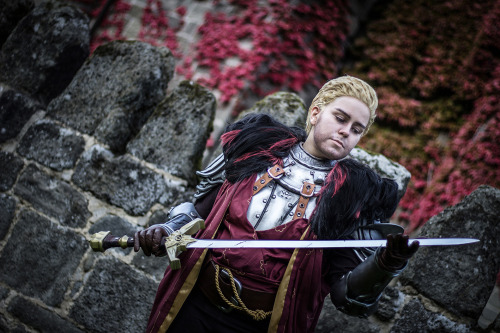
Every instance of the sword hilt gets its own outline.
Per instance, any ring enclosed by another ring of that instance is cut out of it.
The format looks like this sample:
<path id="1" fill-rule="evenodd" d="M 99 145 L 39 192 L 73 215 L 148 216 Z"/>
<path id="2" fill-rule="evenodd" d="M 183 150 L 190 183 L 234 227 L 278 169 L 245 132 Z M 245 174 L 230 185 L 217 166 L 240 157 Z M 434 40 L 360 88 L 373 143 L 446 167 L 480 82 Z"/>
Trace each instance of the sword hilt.
<path id="1" fill-rule="evenodd" d="M 196 241 L 191 236 L 201 229 L 205 228 L 204 219 L 197 218 L 175 231 L 170 235 L 162 239 L 161 246 L 165 247 L 166 253 L 169 259 L 171 268 L 175 271 L 181 267 L 180 261 L 177 257 L 182 251 L 186 251 L 188 244 Z M 92 234 L 89 240 L 90 245 L 93 251 L 98 252 L 103 252 L 110 248 L 119 247 L 124 249 L 134 246 L 134 237 L 124 236 L 120 237 L 112 235 L 108 230 Z"/>

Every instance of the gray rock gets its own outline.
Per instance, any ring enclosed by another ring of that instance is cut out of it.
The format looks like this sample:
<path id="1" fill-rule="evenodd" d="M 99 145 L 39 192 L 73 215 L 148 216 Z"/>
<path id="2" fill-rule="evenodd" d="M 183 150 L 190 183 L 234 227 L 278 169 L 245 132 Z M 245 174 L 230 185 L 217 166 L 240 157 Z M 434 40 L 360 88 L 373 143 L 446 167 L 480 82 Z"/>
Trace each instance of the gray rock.
<path id="1" fill-rule="evenodd" d="M 53 333 L 54 332 L 77 333 L 77 332 L 82 333 L 84 332 L 73 325 L 73 324 L 57 315 L 55 312 L 45 309 L 17 295 L 9 304 L 7 311 L 11 314 L 19 319 L 23 323 L 35 329 L 39 332 Z"/>
<path id="2" fill-rule="evenodd" d="M 470 328 L 466 325 L 453 322 L 442 314 L 431 312 L 425 309 L 421 302 L 417 299 L 412 299 L 402 310 L 401 316 L 390 330 L 391 333 L 412 333 L 416 332 L 423 333 L 466 333 L 471 332 Z"/>
<path id="3" fill-rule="evenodd" d="M 212 126 L 215 113 L 216 101 L 212 93 L 198 84 L 184 80 L 159 106 L 136 138 L 127 145 L 127 151 L 137 157 L 157 165 L 172 174 L 187 180 L 192 184 L 196 183 L 195 173 L 201 166 L 201 161 L 206 142 L 212 130 Z"/>
<path id="4" fill-rule="evenodd" d="M 402 305 L 403 300 L 403 296 L 401 292 L 396 288 L 388 286 L 384 291 L 379 301 L 377 310 L 375 314 L 377 318 L 383 321 L 389 321 L 393 319 L 398 311 L 400 306 Z"/>
<path id="5" fill-rule="evenodd" d="M 19 0 L 15 1 L 9 0 L 0 0 L 0 7 L 3 10 L 0 10 L 0 48 L 5 41 L 21 19 L 26 15 L 34 8 L 35 4 L 33 0 Z"/>
<path id="6" fill-rule="evenodd" d="M 0 301 L 2 301 L 6 299 L 9 293 L 9 290 L 8 289 L 1 286 L 0 287 Z"/>
<path id="7" fill-rule="evenodd" d="M 70 310 L 70 317 L 85 327 L 86 331 L 97 332 L 112 332 L 124 327 L 126 332 L 144 332 L 151 306 L 153 302 L 157 285 L 150 279 L 133 269 L 128 265 L 112 257 L 107 257 L 98 261 L 85 284 L 81 293 Z"/>
<path id="8" fill-rule="evenodd" d="M 6 194 L 0 193 L 0 241 L 6 236 L 9 229 L 12 223 L 14 217 L 16 206 L 16 200 L 12 197 Z"/>
<path id="9" fill-rule="evenodd" d="M 88 247 L 88 243 L 81 235 L 53 223 L 33 211 L 24 209 L 19 213 L 19 218 L 8 241 L 1 254 L 0 261 L 0 281 L 10 287 L 27 296 L 38 298 L 50 306 L 58 306 L 62 301 L 65 293 L 69 286 L 71 277 Z"/>
<path id="10" fill-rule="evenodd" d="M 94 146 L 84 153 L 77 165 L 72 178 L 73 182 L 84 190 L 92 192 L 95 196 L 112 204 L 122 208 L 131 215 L 144 215 L 155 203 L 159 201 L 162 195 L 167 195 L 171 191 L 162 176 L 143 166 L 129 156 L 125 155 L 115 157 L 110 151 L 98 146 Z"/>
<path id="11" fill-rule="evenodd" d="M 43 2 L 21 20 L 5 42 L 0 53 L 0 81 L 7 83 L 22 90 L 38 99 L 45 105 L 52 99 L 61 93 L 71 80 L 78 69 L 88 56 L 89 52 L 89 30 L 88 26 L 89 20 L 85 14 L 76 8 L 57 2 Z"/>
<path id="12" fill-rule="evenodd" d="M 43 107 L 39 103 L 24 93 L 18 91 L 0 83 L 0 144 L 14 138 L 20 133 L 24 126 L 34 113 Z"/>
<path id="13" fill-rule="evenodd" d="M 360 318 L 347 315 L 335 309 L 329 297 L 326 298 L 326 299 L 315 330 L 315 333 L 329 333 L 334 332 L 353 333 L 357 333 L 361 332 L 366 333 L 380 333 L 381 331 L 379 327 L 371 322 L 366 318 Z"/>
<path id="14" fill-rule="evenodd" d="M 51 121 L 47 120 L 41 120 L 31 126 L 21 140 L 17 152 L 27 158 L 32 159 L 46 166 L 59 171 L 66 169 L 73 168 L 84 149 L 85 141 L 81 136 L 76 134 L 72 131 L 59 126 Z"/>
<path id="15" fill-rule="evenodd" d="M 168 219 L 169 215 L 169 210 L 165 209 L 161 209 L 154 212 L 148 222 L 148 226 L 151 226 L 157 224 L 161 224 L 165 223 Z"/>
<path id="16" fill-rule="evenodd" d="M 371 154 L 359 148 L 354 148 L 351 152 L 349 156 L 367 165 L 382 177 L 393 179 L 398 185 L 398 198 L 401 199 L 404 195 L 411 177 L 411 173 L 404 167 L 398 163 L 390 160 L 383 155 L 379 154 Z"/>
<path id="17" fill-rule="evenodd" d="M 85 197 L 69 184 L 47 174 L 33 165 L 29 165 L 21 175 L 19 180 L 14 189 L 14 193 L 32 204 L 34 208 L 45 214 L 58 220 L 63 225 L 74 228 L 84 227 L 91 214 L 88 209 L 88 204 Z"/>
<path id="18" fill-rule="evenodd" d="M 241 113 L 238 118 L 239 119 L 250 113 L 261 113 L 268 114 L 274 117 L 275 119 L 288 126 L 297 126 L 305 129 L 305 125 L 308 111 L 302 99 L 294 93 L 286 92 L 277 92 L 267 96 L 258 102 L 251 108 Z"/>
<path id="19" fill-rule="evenodd" d="M 477 238 L 481 242 L 465 246 L 433 247 L 421 248 L 410 262 L 407 269 L 401 274 L 401 281 L 405 284 L 412 284 L 420 293 L 445 307 L 449 311 L 457 315 L 470 317 L 477 320 L 484 308 L 493 289 L 500 266 L 500 222 L 498 213 L 500 212 L 500 190 L 487 186 L 481 186 L 476 190 L 466 197 L 458 204 L 445 210 L 436 216 L 432 217 L 424 226 L 421 233 L 422 237 L 456 237 Z"/>
<path id="20" fill-rule="evenodd" d="M 0 191 L 6 191 L 10 189 L 14 184 L 20 171 L 24 165 L 23 160 L 16 155 L 8 152 L 0 151 L 0 170 L 3 170 L 0 174 Z"/>
<path id="21" fill-rule="evenodd" d="M 161 281 L 166 269 L 169 265 L 169 261 L 167 256 L 161 257 L 156 257 L 153 255 L 149 256 L 149 257 L 144 254 L 142 250 L 135 254 L 132 260 L 132 264 L 139 269 L 147 274 L 152 276 L 156 281 Z"/>
<path id="22" fill-rule="evenodd" d="M 90 59 L 83 65 L 65 91 L 48 106 L 48 115 L 84 133 L 95 136 L 110 147 L 114 152 L 123 152 L 127 143 L 141 128 L 159 102 L 165 98 L 167 85 L 173 75 L 174 65 L 173 57 L 168 49 L 155 47 L 146 43 L 135 41 L 128 42 L 120 41 L 114 41 L 97 48 Z"/>

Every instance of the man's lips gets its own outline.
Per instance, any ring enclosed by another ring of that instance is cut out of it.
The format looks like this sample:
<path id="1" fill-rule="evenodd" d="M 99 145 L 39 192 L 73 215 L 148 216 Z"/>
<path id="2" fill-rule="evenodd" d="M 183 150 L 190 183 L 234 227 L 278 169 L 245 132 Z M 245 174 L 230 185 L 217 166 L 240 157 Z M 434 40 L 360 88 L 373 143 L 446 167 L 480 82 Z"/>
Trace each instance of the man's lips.
<path id="1" fill-rule="evenodd" d="M 333 139 L 333 141 L 343 148 L 344 148 L 344 146 L 343 142 L 337 139 Z"/>

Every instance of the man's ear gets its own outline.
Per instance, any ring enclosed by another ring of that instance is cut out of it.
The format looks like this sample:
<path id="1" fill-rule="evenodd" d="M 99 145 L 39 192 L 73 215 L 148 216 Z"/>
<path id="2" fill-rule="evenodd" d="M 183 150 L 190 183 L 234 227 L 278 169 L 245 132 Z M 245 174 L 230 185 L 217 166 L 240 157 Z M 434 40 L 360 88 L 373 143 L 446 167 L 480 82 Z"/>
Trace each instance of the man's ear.
<path id="1" fill-rule="evenodd" d="M 310 113 L 311 111 L 310 118 L 310 122 L 312 126 L 316 125 L 320 111 L 320 109 L 316 106 L 315 106 L 311 109 Z"/>

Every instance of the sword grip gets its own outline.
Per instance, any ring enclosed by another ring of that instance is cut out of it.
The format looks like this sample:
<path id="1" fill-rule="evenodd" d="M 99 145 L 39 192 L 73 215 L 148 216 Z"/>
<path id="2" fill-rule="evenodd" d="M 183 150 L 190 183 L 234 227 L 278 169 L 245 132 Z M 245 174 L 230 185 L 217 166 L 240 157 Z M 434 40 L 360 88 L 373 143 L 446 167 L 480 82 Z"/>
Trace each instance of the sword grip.
<path id="1" fill-rule="evenodd" d="M 102 231 L 91 235 L 89 241 L 91 248 L 96 252 L 103 252 L 110 248 L 116 247 L 120 247 L 124 249 L 130 247 L 134 247 L 134 238 L 126 236 L 119 237 L 117 236 L 111 235 L 110 231 Z"/>

